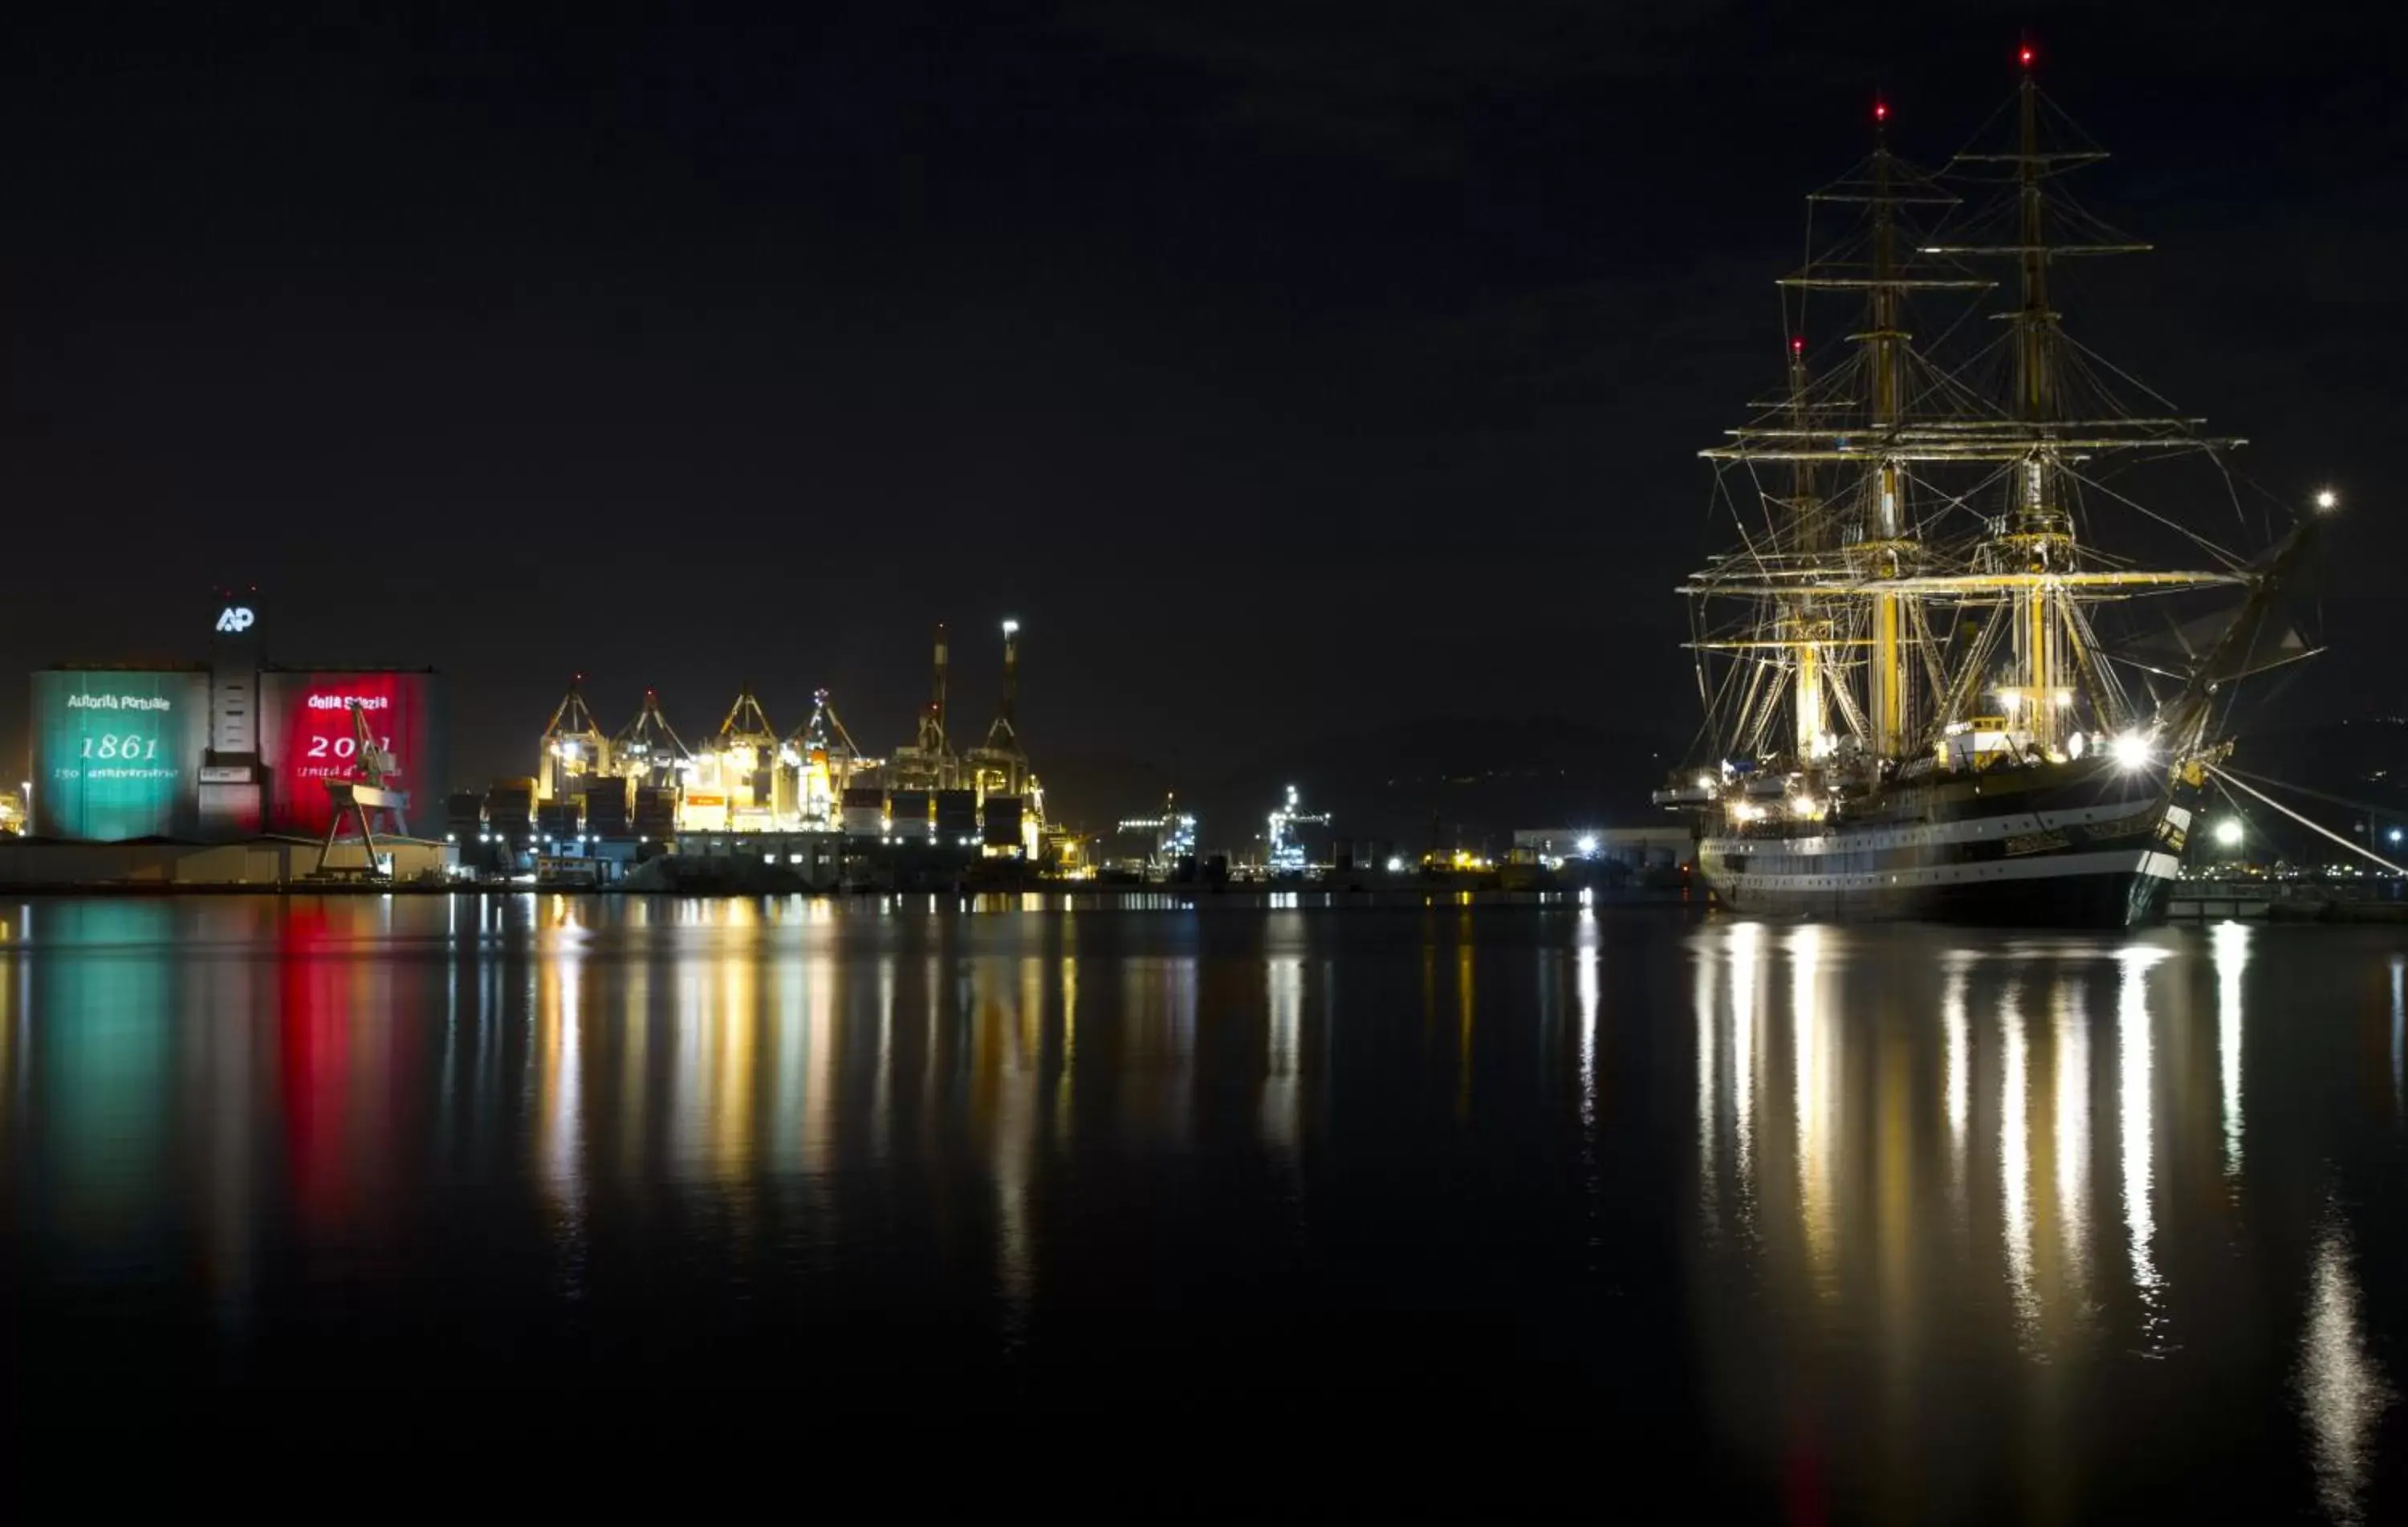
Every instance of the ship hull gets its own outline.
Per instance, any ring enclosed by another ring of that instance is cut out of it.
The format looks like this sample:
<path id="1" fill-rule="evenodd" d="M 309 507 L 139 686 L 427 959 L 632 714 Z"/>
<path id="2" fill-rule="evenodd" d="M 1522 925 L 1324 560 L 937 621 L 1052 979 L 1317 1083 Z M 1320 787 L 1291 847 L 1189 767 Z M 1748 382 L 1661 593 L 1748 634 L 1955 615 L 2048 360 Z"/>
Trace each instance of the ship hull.
<path id="1" fill-rule="evenodd" d="M 2042 777 L 1994 784 L 1988 792 L 1940 785 L 1897 793 L 1865 821 L 1780 828 L 1742 827 L 1718 817 L 1705 824 L 1698 857 L 1702 877 L 1726 909 L 1749 915 L 1857 920 L 1907 919 L 2007 926 L 2118 929 L 2147 925 L 2163 917 L 2193 814 L 2161 782 L 2152 786 L 2100 770 L 2057 770 Z"/>

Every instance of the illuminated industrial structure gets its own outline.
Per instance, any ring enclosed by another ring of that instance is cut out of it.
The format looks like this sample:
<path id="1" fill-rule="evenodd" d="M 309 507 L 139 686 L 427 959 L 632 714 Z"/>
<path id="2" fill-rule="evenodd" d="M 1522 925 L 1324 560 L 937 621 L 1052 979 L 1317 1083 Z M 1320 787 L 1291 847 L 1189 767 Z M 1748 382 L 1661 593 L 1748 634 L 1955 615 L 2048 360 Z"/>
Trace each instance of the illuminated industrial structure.
<path id="1" fill-rule="evenodd" d="M 638 785 L 665 789 L 678 788 L 693 757 L 663 713 L 656 690 L 646 688 L 638 715 L 611 739 L 609 749 L 613 771 Z"/>
<path id="2" fill-rule="evenodd" d="M 1297 786 L 1288 785 L 1283 805 L 1272 812 L 1268 818 L 1269 834 L 1266 842 L 1266 870 L 1271 876 L 1301 876 L 1312 868 L 1304 843 L 1296 836 L 1296 828 L 1306 826 L 1329 827 L 1332 818 L 1327 812 L 1309 813 L 1302 810 Z"/>
<path id="3" fill-rule="evenodd" d="M 656 692 L 647 689 L 638 717 L 614 736 L 604 738 L 581 693 L 582 675 L 555 709 L 541 739 L 538 774 L 498 782 L 483 795 L 454 798 L 450 827 L 456 842 L 482 843 L 488 870 L 517 872 L 534 858 L 540 875 L 552 856 L 617 857 L 629 866 L 666 852 L 736 858 L 757 851 L 765 863 L 824 862 L 839 840 L 872 858 L 913 852 L 929 861 L 996 858 L 1035 863 L 1051 853 L 1039 784 L 1017 730 L 1017 620 L 1005 620 L 1002 702 L 982 743 L 963 756 L 947 738 L 949 645 L 944 626 L 936 627 L 930 688 L 911 742 L 883 759 L 862 754 L 824 688 L 817 690 L 806 723 L 781 740 L 752 688 L 743 687 L 706 745 L 690 749 L 666 717 Z"/>
<path id="4" fill-rule="evenodd" d="M 1003 688 L 999 709 L 981 747 L 971 750 L 964 761 L 981 796 L 1025 794 L 1028 782 L 1027 761 L 1018 741 L 1015 718 L 1017 682 L 1017 637 L 1019 622 L 1008 618 L 1001 624 L 1004 640 Z"/>
<path id="5" fill-rule="evenodd" d="M 538 800 L 541 801 L 572 800 L 582 798 L 589 781 L 609 773 L 609 741 L 602 732 L 581 695 L 581 674 L 575 677 L 542 736 L 539 756 Z"/>
<path id="6" fill-rule="evenodd" d="M 789 739 L 781 756 L 781 764 L 798 771 L 796 800 L 800 823 L 807 828 L 834 831 L 841 827 L 840 803 L 856 769 L 866 762 L 874 767 L 878 760 L 864 760 L 835 710 L 827 689 L 814 691 L 812 712 L 804 725 Z"/>
<path id="7" fill-rule="evenodd" d="M 1008 617 L 1000 625 L 1004 641 L 1002 690 L 998 710 L 982 744 L 968 754 L 966 767 L 981 817 L 983 851 L 990 857 L 1014 856 L 1032 862 L 1039 857 L 1043 837 L 1043 793 L 1017 733 L 1018 647 L 1019 621 Z"/>
<path id="8" fill-rule="evenodd" d="M 940 622 L 934 630 L 931 697 L 919 714 L 913 742 L 895 749 L 887 765 L 886 782 L 890 789 L 911 794 L 924 794 L 953 787 L 956 762 L 949 746 L 946 732 L 946 706 L 949 655 L 947 627 Z"/>
<path id="9" fill-rule="evenodd" d="M 31 674 L 29 769 L 0 825 L 10 829 L 13 857 L 0 871 L 0 882 L 64 886 L 110 883 L 283 885 L 333 875 L 387 881 L 441 879 L 458 864 L 457 840 L 410 838 L 404 815 L 414 786 L 445 778 L 446 705 L 441 676 L 423 667 L 322 668 L 270 662 L 257 591 L 222 590 L 194 614 L 209 621 L 207 661 L 60 665 Z"/>
<path id="10" fill-rule="evenodd" d="M 725 715 L 709 749 L 690 760 L 677 818 L 682 830 L 757 832 L 794 823 L 794 772 L 781 765 L 781 743 L 750 686 L 741 690 Z"/>
<path id="11" fill-rule="evenodd" d="M 1118 832 L 1146 844 L 1140 852 L 1124 851 L 1117 869 L 1155 880 L 1175 877 L 1185 864 L 1191 867 L 1197 855 L 1197 819 L 1193 814 L 1177 811 L 1175 793 L 1167 793 L 1161 811 L 1154 815 L 1124 819 L 1118 823 Z"/>

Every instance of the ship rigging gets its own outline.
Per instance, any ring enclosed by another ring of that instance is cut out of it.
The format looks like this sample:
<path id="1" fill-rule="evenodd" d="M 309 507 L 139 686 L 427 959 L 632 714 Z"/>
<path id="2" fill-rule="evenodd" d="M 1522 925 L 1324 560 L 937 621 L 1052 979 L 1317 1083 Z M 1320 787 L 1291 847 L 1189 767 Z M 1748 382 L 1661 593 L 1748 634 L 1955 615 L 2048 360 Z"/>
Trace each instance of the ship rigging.
<path id="1" fill-rule="evenodd" d="M 1808 259 L 1780 281 L 1787 339 L 1784 385 L 1703 456 L 1715 467 L 1715 503 L 1739 542 L 1679 586 L 1690 602 L 1706 767 L 1674 781 L 1658 800 L 1699 813 L 1700 865 L 1726 903 L 1799 912 L 2121 922 L 2152 915 L 2179 859 L 2187 792 L 2226 748 L 2223 721 L 2236 680 L 2308 650 L 2286 632 L 2267 640 L 2271 598 L 2304 548 L 2315 516 L 2255 561 L 2199 529 L 2201 487 L 2223 499 L 2245 532 L 2250 488 L 2226 462 L 2241 439 L 2216 435 L 2067 332 L 2055 292 L 2060 267 L 2148 249 L 2081 207 L 2065 182 L 2106 156 L 2041 93 L 2027 48 L 2001 148 L 1990 128 L 1934 175 L 1892 150 L 1888 106 L 1876 104 L 1870 155 L 1809 198 Z M 2194 604 L 2239 594 L 2241 608 L 2210 616 L 2205 640 L 2153 654 L 2139 610 L 2164 611 L 2161 629 L 2200 631 Z M 1848 315 L 1842 344 L 1810 348 L 1808 324 L 1838 308 Z M 2186 492 L 2160 494 L 2147 467 L 2196 464 Z"/>

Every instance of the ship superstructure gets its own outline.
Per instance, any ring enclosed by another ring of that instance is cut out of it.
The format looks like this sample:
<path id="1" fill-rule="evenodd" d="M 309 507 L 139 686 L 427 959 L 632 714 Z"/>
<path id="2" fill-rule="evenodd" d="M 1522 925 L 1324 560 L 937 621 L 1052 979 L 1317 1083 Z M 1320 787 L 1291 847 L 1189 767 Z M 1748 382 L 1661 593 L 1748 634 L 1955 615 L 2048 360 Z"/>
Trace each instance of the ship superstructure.
<path id="1" fill-rule="evenodd" d="M 1927 175 L 1891 151 L 1887 106 L 1875 105 L 1870 155 L 1811 199 L 1808 263 L 1781 281 L 1788 330 L 1784 384 L 1704 456 L 1716 465 L 1716 511 L 1738 528 L 1739 546 L 1684 582 L 1706 724 L 1700 764 L 1657 794 L 1659 802 L 1698 813 L 1699 870 L 1727 906 L 1748 911 L 2121 925 L 2157 915 L 2178 869 L 2194 798 L 2224 747 L 2223 714 L 2234 680 L 2305 649 L 2264 638 L 2271 596 L 2302 548 L 2313 516 L 2255 561 L 2202 531 L 2219 509 L 2234 540 L 2264 519 L 2224 457 L 2240 440 L 2216 436 L 2070 336 L 2056 302 L 2060 267 L 2147 248 L 2090 215 L 2065 193 L 2066 178 L 2104 156 L 2042 95 L 2028 48 L 2004 133 Z M 1842 314 L 1841 341 L 1811 345 L 1809 327 Z"/>

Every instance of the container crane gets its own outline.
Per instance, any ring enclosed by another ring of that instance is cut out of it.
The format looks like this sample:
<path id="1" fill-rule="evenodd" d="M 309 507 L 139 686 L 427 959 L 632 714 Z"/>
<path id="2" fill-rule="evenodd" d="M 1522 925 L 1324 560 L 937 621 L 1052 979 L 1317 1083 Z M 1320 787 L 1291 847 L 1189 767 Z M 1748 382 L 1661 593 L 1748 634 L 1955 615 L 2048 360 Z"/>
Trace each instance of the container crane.
<path id="1" fill-rule="evenodd" d="M 538 775 L 538 800 L 546 801 L 577 800 L 589 778 L 609 773 L 609 741 L 601 730 L 581 694 L 582 674 L 578 674 L 554 712 L 541 737 Z"/>
<path id="2" fill-rule="evenodd" d="M 833 706 L 829 691 L 824 688 L 814 691 L 812 712 L 802 727 L 790 737 L 781 754 L 781 764 L 796 772 L 797 784 L 796 794 L 801 821 L 807 827 L 834 829 L 839 823 L 839 803 L 861 756 Z"/>
<path id="3" fill-rule="evenodd" d="M 1309 869 L 1307 850 L 1296 834 L 1296 828 L 1308 826 L 1328 827 L 1332 819 L 1328 812 L 1308 813 L 1301 808 L 1298 788 L 1291 784 L 1286 789 L 1284 804 L 1269 814 L 1266 865 L 1269 873 L 1275 876 L 1302 876 Z"/>

